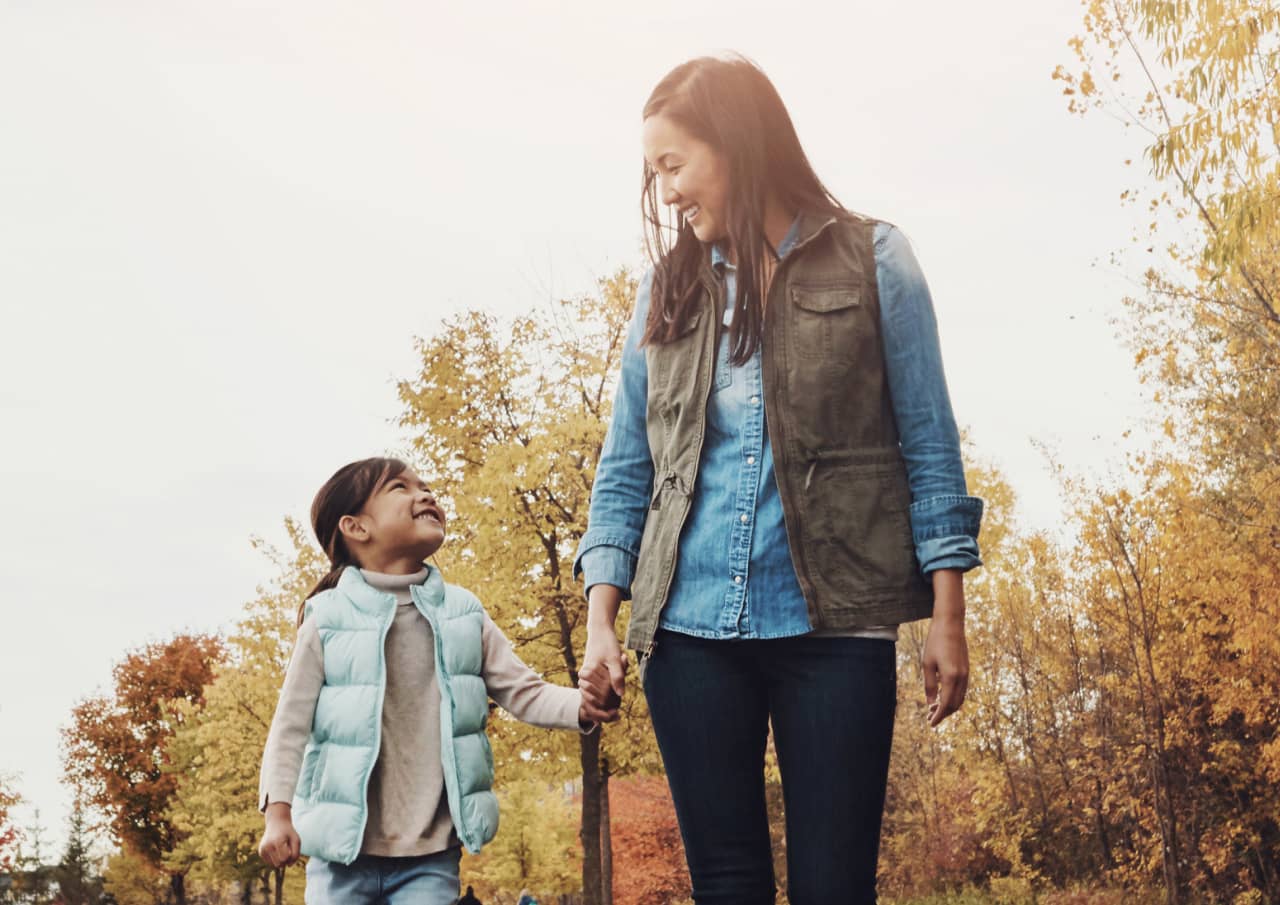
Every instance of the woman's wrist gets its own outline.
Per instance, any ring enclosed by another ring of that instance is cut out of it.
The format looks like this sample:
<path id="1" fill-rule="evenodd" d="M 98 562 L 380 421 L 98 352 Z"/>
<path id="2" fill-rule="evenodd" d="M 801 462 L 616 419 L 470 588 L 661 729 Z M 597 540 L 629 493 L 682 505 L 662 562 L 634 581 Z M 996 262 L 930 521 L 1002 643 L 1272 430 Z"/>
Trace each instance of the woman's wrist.
<path id="1" fill-rule="evenodd" d="M 588 610 L 587 627 L 589 633 L 600 631 L 616 632 L 616 620 L 621 601 L 622 593 L 617 587 L 606 584 L 595 584 L 588 590 Z"/>
<path id="2" fill-rule="evenodd" d="M 943 620 L 963 622 L 965 615 L 965 604 L 963 586 L 963 573 L 957 569 L 939 569 L 930 574 L 934 592 L 934 603 L 932 616 L 936 620 Z"/>

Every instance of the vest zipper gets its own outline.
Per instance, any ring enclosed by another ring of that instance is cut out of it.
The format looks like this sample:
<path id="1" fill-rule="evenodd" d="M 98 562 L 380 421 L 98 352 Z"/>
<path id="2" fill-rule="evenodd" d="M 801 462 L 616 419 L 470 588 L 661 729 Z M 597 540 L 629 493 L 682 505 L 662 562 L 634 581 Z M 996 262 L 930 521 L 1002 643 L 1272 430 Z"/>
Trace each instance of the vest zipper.
<path id="1" fill-rule="evenodd" d="M 700 468 L 701 454 L 705 444 L 706 426 L 706 412 L 714 380 L 714 369 L 716 364 L 719 325 L 723 318 L 726 301 L 723 281 L 714 281 L 716 323 L 710 333 L 709 350 L 704 347 L 704 366 L 711 372 L 705 374 L 705 391 L 701 402 L 702 424 L 694 457 L 694 481 Z M 661 612 L 665 608 L 671 589 L 675 568 L 674 563 L 667 575 L 660 606 L 654 616 L 654 626 L 640 660 L 640 668 L 644 667 L 656 647 L 655 635 L 660 621 Z M 679 482 L 687 499 L 694 489 L 685 485 L 683 480 L 677 472 L 669 470 L 650 510 L 661 507 L 658 498 L 662 490 Z M 688 515 L 687 505 L 681 521 L 681 532 Z"/>
<path id="2" fill-rule="evenodd" d="M 375 737 L 370 765 L 364 777 L 362 794 L 366 800 L 356 840 L 356 853 L 358 857 L 369 816 L 369 810 L 367 800 L 369 783 L 378 758 L 380 754 L 382 735 L 382 715 L 385 704 L 385 697 L 387 680 L 386 639 L 395 617 L 396 609 L 396 601 L 393 595 L 385 595 L 391 602 L 390 617 L 380 629 L 381 678 L 375 724 Z"/>
<path id="3" fill-rule="evenodd" d="M 678 477 L 675 472 L 668 472 L 659 484 L 657 492 L 654 495 L 650 508 L 651 511 L 657 511 L 661 509 L 661 498 L 663 491 L 675 485 Z"/>

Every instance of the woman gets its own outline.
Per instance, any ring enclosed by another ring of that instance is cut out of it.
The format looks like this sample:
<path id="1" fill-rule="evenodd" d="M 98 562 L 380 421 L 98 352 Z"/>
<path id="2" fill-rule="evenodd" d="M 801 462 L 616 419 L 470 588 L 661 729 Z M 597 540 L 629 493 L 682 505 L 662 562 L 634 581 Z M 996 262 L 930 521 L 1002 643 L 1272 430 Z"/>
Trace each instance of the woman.
<path id="1" fill-rule="evenodd" d="M 582 673 L 588 684 L 607 672 L 614 693 L 622 694 L 626 664 L 613 626 L 621 600 L 633 599 L 625 646 L 640 653 L 641 676 L 683 836 L 696 903 L 773 903 L 774 890 L 762 761 L 771 722 L 782 778 L 787 825 L 788 892 L 792 905 L 875 902 L 875 875 L 896 698 L 895 643 L 898 624 L 932 616 L 923 660 L 930 723 L 935 726 L 963 703 L 968 672 L 962 573 L 979 565 L 977 539 L 983 502 L 968 495 L 927 286 L 903 235 L 890 225 L 847 212 L 817 180 L 776 90 L 758 68 L 744 59 L 699 58 L 678 66 L 657 85 L 643 110 L 644 211 L 652 268 L 642 282 L 624 351 L 613 417 L 595 477 L 589 524 L 575 562 L 589 593 L 589 631 Z M 675 209 L 675 243 L 667 244 L 659 204 Z"/>

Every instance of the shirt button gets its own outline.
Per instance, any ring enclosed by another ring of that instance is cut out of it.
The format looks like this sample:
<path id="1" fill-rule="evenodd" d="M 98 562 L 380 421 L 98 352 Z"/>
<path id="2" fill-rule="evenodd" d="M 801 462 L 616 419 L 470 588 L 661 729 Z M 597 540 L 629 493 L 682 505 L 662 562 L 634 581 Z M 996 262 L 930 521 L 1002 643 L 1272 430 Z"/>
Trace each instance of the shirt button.
<path id="1" fill-rule="evenodd" d="M 748 516 L 744 513 L 745 514 L 740 514 L 740 522 L 744 523 L 744 524 L 748 522 Z"/>
<path id="2" fill-rule="evenodd" d="M 750 399 L 750 403 L 753 405 L 759 405 L 759 396 L 752 396 Z"/>
<path id="3" fill-rule="evenodd" d="M 747 464 L 751 465 L 755 464 L 755 456 L 748 456 L 746 462 L 747 460 Z"/>
<path id="4" fill-rule="evenodd" d="M 735 575 L 734 578 L 734 582 L 735 584 L 739 584 L 743 581 L 741 575 Z"/>

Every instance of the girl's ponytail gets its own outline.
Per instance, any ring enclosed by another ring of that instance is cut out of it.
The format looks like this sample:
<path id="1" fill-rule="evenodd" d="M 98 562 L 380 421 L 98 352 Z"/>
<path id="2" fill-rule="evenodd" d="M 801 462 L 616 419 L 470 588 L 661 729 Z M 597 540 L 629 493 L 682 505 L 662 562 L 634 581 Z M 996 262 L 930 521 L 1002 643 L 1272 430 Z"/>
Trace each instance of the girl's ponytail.
<path id="1" fill-rule="evenodd" d="M 300 626 L 304 620 L 306 603 L 311 598 L 322 592 L 336 587 L 343 572 L 349 564 L 341 563 L 333 565 L 329 572 L 323 577 L 307 595 L 299 606 L 297 614 L 297 625 Z"/>
<path id="2" fill-rule="evenodd" d="M 343 571 L 348 567 L 359 565 L 348 550 L 338 524 L 344 516 L 358 513 L 369 499 L 389 480 L 407 470 L 408 466 L 398 459 L 376 457 L 351 463 L 338 470 L 322 487 L 315 497 L 311 510 L 312 528 L 330 562 L 331 569 L 317 584 L 299 606 L 297 621 L 300 626 L 304 618 L 306 601 L 322 592 L 336 587 Z"/>

